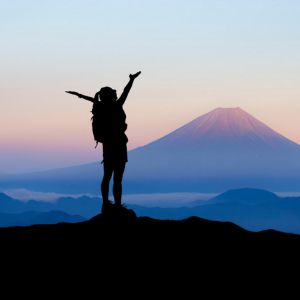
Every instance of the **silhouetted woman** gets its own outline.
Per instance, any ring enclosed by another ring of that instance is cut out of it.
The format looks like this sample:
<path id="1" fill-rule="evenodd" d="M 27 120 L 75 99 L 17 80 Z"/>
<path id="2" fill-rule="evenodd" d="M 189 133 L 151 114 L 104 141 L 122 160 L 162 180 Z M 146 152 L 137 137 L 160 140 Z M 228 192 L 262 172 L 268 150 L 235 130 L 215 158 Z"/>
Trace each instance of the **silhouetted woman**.
<path id="1" fill-rule="evenodd" d="M 130 79 L 121 96 L 117 98 L 116 90 L 109 87 L 103 87 L 96 93 L 94 98 L 71 91 L 66 91 L 69 93 L 94 103 L 92 111 L 95 117 L 95 113 L 99 112 L 98 116 L 99 122 L 104 121 L 99 126 L 99 130 L 101 130 L 101 140 L 103 147 L 103 151 L 104 173 L 101 185 L 101 190 L 103 202 L 102 210 L 111 205 L 109 198 L 109 183 L 113 174 L 113 192 L 115 204 L 118 207 L 122 207 L 122 180 L 127 160 L 128 162 L 127 151 L 127 145 L 128 139 L 125 133 L 127 128 L 126 119 L 126 115 L 123 109 L 123 105 L 126 100 L 135 78 L 139 76 L 141 72 L 137 72 L 136 74 L 129 74 Z"/>

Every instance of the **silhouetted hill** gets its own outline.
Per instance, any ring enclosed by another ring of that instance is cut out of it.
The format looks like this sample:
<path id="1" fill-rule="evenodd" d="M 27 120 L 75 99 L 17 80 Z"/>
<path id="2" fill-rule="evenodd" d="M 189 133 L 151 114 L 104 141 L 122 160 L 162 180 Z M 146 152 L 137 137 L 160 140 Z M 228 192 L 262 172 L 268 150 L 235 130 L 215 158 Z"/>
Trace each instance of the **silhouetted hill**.
<path id="1" fill-rule="evenodd" d="M 30 211 L 41 212 L 58 211 L 62 211 L 70 215 L 79 215 L 84 217 L 89 218 L 97 214 L 101 209 L 101 200 L 98 198 L 84 196 L 76 198 L 74 197 L 64 197 L 60 198 L 53 202 L 45 202 L 41 201 L 31 200 L 27 202 L 21 201 L 10 197 L 3 193 L 0 193 L 0 213 L 6 213 L 17 214 Z M 1 219 L 0 221 L 0 227 L 1 225 Z"/>
<path id="2" fill-rule="evenodd" d="M 20 212 L 24 210 L 25 203 L 18 200 L 14 199 L 3 193 L 0 193 L 0 212 L 11 213 L 16 213 Z"/>
<path id="3" fill-rule="evenodd" d="M 241 189 L 236 189 L 227 191 L 213 198 L 207 202 L 207 204 L 220 203 L 233 203 L 254 205 L 257 204 L 261 205 L 265 203 L 269 203 L 273 204 L 282 199 L 273 193 L 265 190 L 259 189 L 247 188 L 243 188 Z M 203 204 L 203 200 L 202 202 L 198 202 L 199 204 Z"/>
<path id="4" fill-rule="evenodd" d="M 60 211 L 39 212 L 33 211 L 29 211 L 17 214 L 0 213 L 0 227 L 17 226 L 25 226 L 37 224 L 54 224 L 62 222 L 67 222 L 71 223 L 80 222 L 85 220 L 84 218 L 78 215 L 70 215 L 64 212 Z"/>
<path id="5" fill-rule="evenodd" d="M 239 189 L 237 190 L 231 190 L 219 195 L 208 201 L 199 201 L 199 206 L 176 208 L 153 208 L 134 206 L 133 207 L 139 216 L 148 216 L 163 219 L 182 219 L 191 216 L 197 216 L 212 220 L 225 221 L 233 222 L 246 229 L 255 231 L 269 229 L 274 229 L 286 232 L 300 233 L 300 197 L 295 197 L 281 198 L 270 192 L 264 190 L 252 189 Z"/>
<path id="6" fill-rule="evenodd" d="M 63 198 L 57 203 L 50 203 L 38 201 L 33 201 L 24 202 L 10 197 L 4 193 L 0 193 L 0 227 L 15 226 L 24 226 L 36 224 L 53 224 L 61 222 L 79 222 L 85 220 L 85 218 L 80 216 L 79 210 L 85 212 L 94 209 L 93 216 L 97 211 L 89 205 L 84 209 L 83 205 L 76 205 L 76 199 L 71 198 L 70 205 L 67 200 Z M 67 208 L 73 205 L 75 205 L 75 209 L 69 209 L 70 213 L 69 213 Z M 68 204 L 64 204 L 66 200 Z"/>
<path id="7" fill-rule="evenodd" d="M 56 208 L 55 209 L 64 211 L 70 214 L 76 214 L 84 216 L 85 218 L 89 218 L 95 215 L 100 212 L 102 202 L 100 198 L 84 196 L 76 198 L 70 197 L 66 197 L 60 198 L 52 205 Z"/>

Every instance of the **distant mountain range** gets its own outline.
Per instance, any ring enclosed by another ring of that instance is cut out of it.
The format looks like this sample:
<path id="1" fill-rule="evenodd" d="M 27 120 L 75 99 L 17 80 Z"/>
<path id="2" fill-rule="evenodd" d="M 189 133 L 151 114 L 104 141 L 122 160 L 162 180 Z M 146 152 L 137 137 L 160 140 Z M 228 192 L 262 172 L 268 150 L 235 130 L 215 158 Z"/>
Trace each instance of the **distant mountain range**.
<path id="1" fill-rule="evenodd" d="M 0 213 L 15 214 L 19 214 L 25 212 L 40 212 L 59 211 L 64 212 L 70 215 L 77 215 L 82 216 L 85 218 L 90 218 L 95 215 L 99 213 L 101 209 L 101 202 L 99 198 L 94 198 L 83 196 L 78 198 L 68 197 L 63 197 L 54 202 L 47 202 L 41 201 L 31 200 L 27 202 L 21 201 L 10 197 L 3 193 L 0 193 Z"/>
<path id="2" fill-rule="evenodd" d="M 195 207 L 169 208 L 155 208 L 132 206 L 138 215 L 143 216 L 148 216 L 161 219 L 182 219 L 192 215 L 212 220 L 225 221 L 233 222 L 246 229 L 255 231 L 269 229 L 275 229 L 281 231 L 300 234 L 300 197 L 291 197 L 281 198 L 270 192 L 264 190 L 252 189 L 239 189 L 237 190 L 231 190 L 215 197 L 208 201 L 201 201 L 195 202 Z"/>
<path id="3" fill-rule="evenodd" d="M 135 205 L 127 205 L 134 209 L 138 216 L 146 216 L 161 219 L 183 219 L 192 216 L 196 216 L 212 220 L 225 221 L 233 222 L 249 230 L 257 231 L 267 229 L 274 229 L 282 231 L 300 234 L 300 197 L 291 197 L 281 198 L 270 192 L 264 190 L 252 189 L 243 189 L 231 190 L 221 194 L 207 201 L 200 200 L 195 202 L 187 207 L 174 208 L 146 207 Z M 17 217 L 6 214 L 25 214 L 19 216 L 24 225 L 26 218 L 26 214 L 40 213 L 44 214 L 32 216 L 32 220 L 41 223 L 47 223 L 50 216 L 46 212 L 62 211 L 68 215 L 60 215 L 60 221 L 73 222 L 81 221 L 79 215 L 87 219 L 98 214 L 101 209 L 100 199 L 87 197 L 74 198 L 70 197 L 62 198 L 53 203 L 48 203 L 36 201 L 22 202 L 11 198 L 4 194 L 0 194 L 0 222 L 0 226 L 7 226 L 10 217 L 15 221 Z M 3 218 L 1 214 L 5 214 Z"/>
<path id="4" fill-rule="evenodd" d="M 0 227 L 19 226 L 27 226 L 37 224 L 55 224 L 63 222 L 72 223 L 80 222 L 86 220 L 86 219 L 80 216 L 74 215 L 70 215 L 64 212 L 60 211 L 39 212 L 33 211 L 29 211 L 17 214 L 0 213 Z"/>
<path id="5" fill-rule="evenodd" d="M 89 204 L 84 207 L 76 206 L 76 199 L 72 198 L 73 199 L 69 202 L 67 198 L 62 198 L 55 204 L 37 201 L 32 201 L 24 202 L 10 197 L 3 193 L 0 193 L 0 227 L 15 226 L 26 226 L 36 224 L 54 224 L 64 222 L 73 223 L 83 221 L 87 218 L 82 217 L 78 212 L 87 213 L 87 215 L 90 208 Z M 90 217 L 96 213 L 92 213 Z M 74 209 L 71 208 L 75 205 Z M 90 198 L 89 201 L 93 201 Z"/>
<path id="6" fill-rule="evenodd" d="M 129 152 L 129 161 L 124 180 L 124 191 L 129 193 L 146 192 L 178 192 L 189 191 L 213 192 L 248 186 L 279 191 L 300 191 L 300 146 L 276 132 L 240 108 L 218 108 L 197 118 L 167 135 L 149 144 Z M 96 194 L 99 190 L 99 182 L 102 170 L 100 162 L 43 172 L 3 177 L 0 183 L 0 187 L 10 187 L 25 188 L 40 191 L 48 191 L 70 193 L 89 193 Z"/>

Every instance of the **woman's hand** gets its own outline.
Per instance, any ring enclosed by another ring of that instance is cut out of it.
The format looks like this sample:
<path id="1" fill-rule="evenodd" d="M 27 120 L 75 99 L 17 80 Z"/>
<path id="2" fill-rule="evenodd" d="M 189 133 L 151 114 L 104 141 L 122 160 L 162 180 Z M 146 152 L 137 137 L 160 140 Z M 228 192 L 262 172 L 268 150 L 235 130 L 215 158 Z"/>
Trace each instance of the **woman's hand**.
<path id="1" fill-rule="evenodd" d="M 79 97 L 80 98 L 81 98 L 81 94 L 78 93 L 73 91 L 65 91 L 65 92 Z"/>
<path id="2" fill-rule="evenodd" d="M 141 71 L 138 72 L 134 74 L 130 74 L 129 77 L 132 81 L 133 80 L 137 78 L 141 73 Z"/>

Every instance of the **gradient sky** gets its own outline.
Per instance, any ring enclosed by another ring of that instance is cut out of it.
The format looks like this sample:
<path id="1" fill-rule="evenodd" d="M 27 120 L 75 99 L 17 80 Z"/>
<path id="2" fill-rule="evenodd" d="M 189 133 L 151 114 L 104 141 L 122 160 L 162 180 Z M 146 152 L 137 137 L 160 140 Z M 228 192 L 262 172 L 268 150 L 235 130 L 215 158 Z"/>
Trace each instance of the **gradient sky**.
<path id="1" fill-rule="evenodd" d="M 72 89 L 92 96 L 105 84 L 114 87 L 120 93 L 127 82 L 129 73 L 141 70 L 142 74 L 136 81 L 125 107 L 129 123 L 128 134 L 131 148 L 144 144 L 217 107 L 234 107 L 239 106 L 288 138 L 300 143 L 300 2 L 296 0 L 181 0 L 121 1 L 77 0 L 70 1 L 62 0 L 1 0 L 0 21 L 1 34 L 0 61 L 1 86 L 0 91 L 1 106 L 0 113 L 0 173 L 22 172 L 47 169 L 89 162 L 101 158 L 100 150 L 94 150 L 94 143 L 91 131 L 90 117 L 91 104 L 63 92 Z"/>

